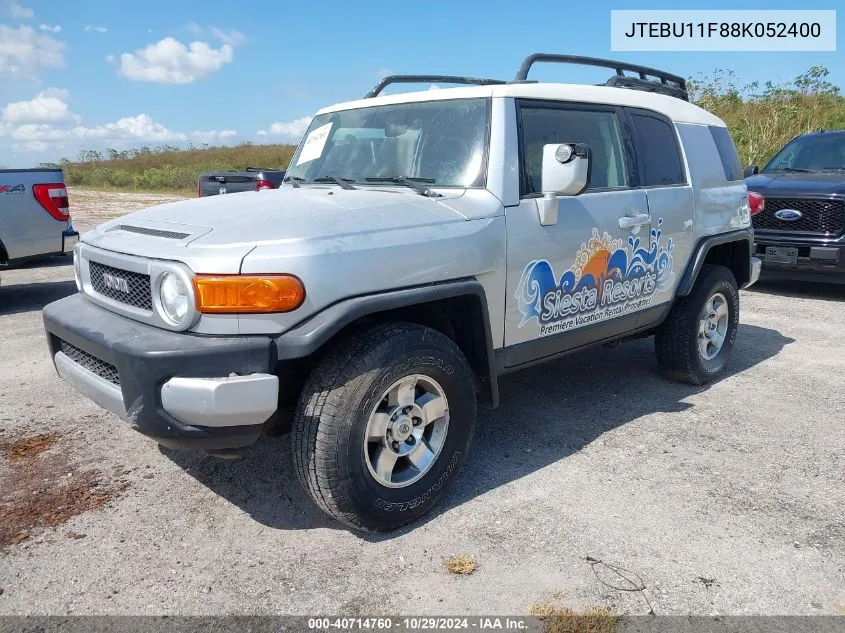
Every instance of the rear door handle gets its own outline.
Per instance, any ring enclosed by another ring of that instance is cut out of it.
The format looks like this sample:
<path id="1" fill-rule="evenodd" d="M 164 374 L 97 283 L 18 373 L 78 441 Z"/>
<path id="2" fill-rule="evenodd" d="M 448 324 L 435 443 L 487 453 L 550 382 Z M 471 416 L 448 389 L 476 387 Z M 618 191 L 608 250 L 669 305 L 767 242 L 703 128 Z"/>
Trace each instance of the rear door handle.
<path id="1" fill-rule="evenodd" d="M 623 229 L 633 229 L 652 222 L 649 214 L 641 214 L 629 213 L 619 218 L 619 227 Z"/>

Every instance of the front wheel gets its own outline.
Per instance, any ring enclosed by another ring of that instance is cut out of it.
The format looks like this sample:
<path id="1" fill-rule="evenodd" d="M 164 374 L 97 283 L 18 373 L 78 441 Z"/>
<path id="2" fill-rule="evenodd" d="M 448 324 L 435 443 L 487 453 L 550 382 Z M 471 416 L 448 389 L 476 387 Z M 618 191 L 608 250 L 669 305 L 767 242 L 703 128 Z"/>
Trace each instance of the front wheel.
<path id="1" fill-rule="evenodd" d="M 473 376 L 468 363 L 454 342 L 439 332 L 413 324 L 395 323 L 377 326 L 342 341 L 322 359 L 312 373 L 301 394 L 293 426 L 292 448 L 294 462 L 300 481 L 321 509 L 353 529 L 384 530 L 401 526 L 423 515 L 440 499 L 461 468 L 471 441 L 477 411 Z"/>
<path id="2" fill-rule="evenodd" d="M 728 268 L 717 265 L 704 265 L 690 294 L 677 300 L 666 320 L 655 334 L 655 345 L 658 363 L 664 374 L 675 380 L 697 385 L 701 385 L 711 381 L 724 369 L 734 346 L 739 320 L 739 294 L 735 277 Z"/>

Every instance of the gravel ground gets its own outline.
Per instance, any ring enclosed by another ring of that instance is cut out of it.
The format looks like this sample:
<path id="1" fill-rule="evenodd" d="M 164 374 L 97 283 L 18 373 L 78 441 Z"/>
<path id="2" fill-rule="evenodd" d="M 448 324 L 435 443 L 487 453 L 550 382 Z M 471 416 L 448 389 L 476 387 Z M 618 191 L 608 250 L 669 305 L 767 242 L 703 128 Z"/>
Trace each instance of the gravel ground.
<path id="1" fill-rule="evenodd" d="M 0 613 L 5 614 L 525 614 L 537 602 L 582 610 L 599 605 L 624 614 L 826 614 L 845 613 L 845 328 L 845 287 L 763 284 L 742 293 L 742 322 L 729 374 L 713 385 L 700 389 L 664 381 L 659 375 L 649 339 L 611 349 L 596 349 L 504 378 L 500 409 L 481 413 L 472 452 L 463 473 L 435 513 L 407 529 L 385 535 L 362 535 L 339 528 L 313 507 L 299 487 L 288 460 L 288 438 L 264 439 L 243 461 L 231 462 L 161 449 L 57 380 L 45 348 L 39 308 L 75 290 L 68 258 L 58 257 L 2 273 L 0 296 L 0 437 L 8 439 L 57 432 L 56 443 L 36 460 L 60 451 L 67 469 L 99 472 L 104 485 L 120 484 L 116 497 L 60 526 L 33 533 L 0 555 Z M 73 192 L 71 200 L 77 226 L 84 230 L 113 215 L 172 197 Z M 478 569 L 468 577 L 448 574 L 443 559 L 452 555 L 474 555 Z M 616 574 L 617 567 L 645 588 L 637 592 Z"/>

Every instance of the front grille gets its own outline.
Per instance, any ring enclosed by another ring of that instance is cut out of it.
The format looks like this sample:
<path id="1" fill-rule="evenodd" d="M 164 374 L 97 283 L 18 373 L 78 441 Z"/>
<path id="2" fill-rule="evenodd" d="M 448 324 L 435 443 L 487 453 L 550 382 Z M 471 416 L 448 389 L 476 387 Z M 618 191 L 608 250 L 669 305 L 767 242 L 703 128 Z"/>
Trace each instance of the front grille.
<path id="1" fill-rule="evenodd" d="M 168 239 L 180 240 L 189 236 L 189 233 L 180 232 L 157 229 L 122 224 L 117 227 L 121 231 L 129 232 Z"/>
<path id="2" fill-rule="evenodd" d="M 63 340 L 60 340 L 60 349 L 66 356 L 76 363 L 100 377 L 116 385 L 120 385 L 119 375 L 116 367 L 78 348 Z"/>
<path id="3" fill-rule="evenodd" d="M 808 199 L 772 198 L 766 197 L 764 211 L 753 217 L 753 224 L 755 229 L 785 232 L 795 232 L 810 233 L 827 237 L 837 237 L 845 233 L 845 200 L 837 199 Z M 793 221 L 784 221 L 775 217 L 775 213 L 783 209 L 793 209 L 801 212 L 802 217 Z"/>
<path id="4" fill-rule="evenodd" d="M 149 275 L 115 268 L 90 260 L 89 266 L 91 285 L 96 292 L 115 301 L 149 311 L 153 311 L 150 280 Z M 121 280 L 125 280 L 125 290 L 107 285 L 105 275 Z"/>

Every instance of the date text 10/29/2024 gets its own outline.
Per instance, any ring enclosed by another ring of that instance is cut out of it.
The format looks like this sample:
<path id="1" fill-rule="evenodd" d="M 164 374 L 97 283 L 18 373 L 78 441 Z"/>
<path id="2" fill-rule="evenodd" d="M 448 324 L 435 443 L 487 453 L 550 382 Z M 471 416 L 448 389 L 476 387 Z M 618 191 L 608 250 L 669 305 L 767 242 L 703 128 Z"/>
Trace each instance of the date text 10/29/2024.
<path id="1" fill-rule="evenodd" d="M 496 630 L 529 631 L 533 618 L 492 616 L 488 617 L 402 617 L 398 618 L 382 617 L 368 617 L 308 618 L 308 626 L 309 630 L 342 631 L 425 631 L 468 630 Z"/>

